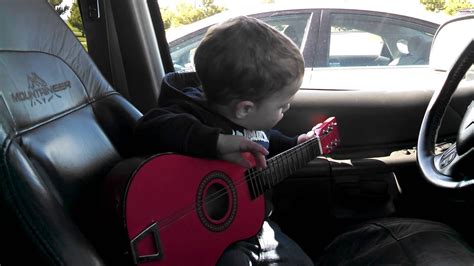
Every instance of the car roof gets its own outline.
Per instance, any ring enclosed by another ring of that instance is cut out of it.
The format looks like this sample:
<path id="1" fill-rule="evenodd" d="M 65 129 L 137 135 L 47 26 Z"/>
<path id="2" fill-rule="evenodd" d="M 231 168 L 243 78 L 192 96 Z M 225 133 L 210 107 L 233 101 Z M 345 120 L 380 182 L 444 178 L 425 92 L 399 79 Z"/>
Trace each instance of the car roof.
<path id="1" fill-rule="evenodd" d="M 292 11 L 310 9 L 332 9 L 347 10 L 368 11 L 385 13 L 393 15 L 405 16 L 422 20 L 440 25 L 450 17 L 442 13 L 436 13 L 427 11 L 421 6 L 416 6 L 407 9 L 405 4 L 395 5 L 388 5 L 383 1 L 361 1 L 356 3 L 352 2 L 338 1 L 328 1 L 300 2 L 288 4 L 262 4 L 248 5 L 238 9 L 230 9 L 187 25 L 171 28 L 166 31 L 167 40 L 170 42 L 196 31 L 210 26 L 230 18 L 241 15 L 255 15 L 269 12 L 288 11 Z"/>

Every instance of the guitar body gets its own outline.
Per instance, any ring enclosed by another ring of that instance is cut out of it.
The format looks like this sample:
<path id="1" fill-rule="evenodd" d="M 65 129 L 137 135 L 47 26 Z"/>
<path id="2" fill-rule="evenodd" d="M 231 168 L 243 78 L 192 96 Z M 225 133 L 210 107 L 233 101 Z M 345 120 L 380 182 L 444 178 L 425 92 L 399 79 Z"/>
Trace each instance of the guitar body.
<path id="1" fill-rule="evenodd" d="M 263 169 L 252 168 L 246 169 L 238 165 L 219 160 L 201 159 L 172 153 L 160 154 L 147 158 L 134 157 L 123 161 L 114 167 L 106 179 L 105 205 L 113 220 L 118 219 L 122 221 L 127 235 L 126 240 L 130 244 L 128 249 L 135 264 L 152 265 L 201 265 L 206 266 L 215 265 L 226 248 L 235 242 L 255 236 L 263 224 L 265 212 L 265 203 L 263 193 L 279 183 L 317 156 L 330 153 L 339 143 L 339 133 L 335 117 L 330 117 L 313 128 L 314 137 L 267 160 L 267 167 Z"/>
<path id="2" fill-rule="evenodd" d="M 264 219 L 265 205 L 263 196 L 252 199 L 245 178 L 245 169 L 237 165 L 222 161 L 201 159 L 175 154 L 159 154 L 145 160 L 136 169 L 125 188 L 125 195 L 119 206 L 128 236 L 131 241 L 131 248 L 135 263 L 141 263 L 145 265 L 215 265 L 224 250 L 234 242 L 255 236 L 261 227 Z M 109 181 L 120 177 L 109 176 Z"/>

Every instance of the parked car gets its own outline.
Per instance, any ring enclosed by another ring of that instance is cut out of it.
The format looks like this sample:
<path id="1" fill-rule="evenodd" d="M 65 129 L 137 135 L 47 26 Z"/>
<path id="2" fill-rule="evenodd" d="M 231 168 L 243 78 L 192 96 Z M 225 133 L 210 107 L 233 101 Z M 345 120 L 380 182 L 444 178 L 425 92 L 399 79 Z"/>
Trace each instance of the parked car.
<path id="1" fill-rule="evenodd" d="M 440 14 L 435 15 L 427 12 L 395 12 L 396 8 L 374 8 L 373 6 L 364 8 L 362 4 L 352 6 L 348 4 L 340 5 L 334 4 L 330 5 L 312 4 L 299 6 L 266 5 L 261 8 L 244 9 L 244 11 L 227 11 L 188 25 L 169 29 L 167 34 L 171 55 L 175 69 L 179 71 L 188 71 L 193 69 L 193 59 L 194 51 L 208 28 L 212 25 L 227 18 L 238 15 L 246 15 L 258 18 L 271 25 L 291 39 L 300 49 L 304 55 L 306 68 L 365 67 L 401 65 L 427 65 L 431 42 L 434 34 L 439 25 L 446 17 Z"/>
<path id="2" fill-rule="evenodd" d="M 179 184 L 159 186 L 161 191 L 177 191 L 171 199 L 154 190 L 149 194 L 142 192 L 152 187 L 145 184 L 135 191 L 143 203 L 121 208 L 127 200 L 117 187 L 128 189 L 132 176 L 106 180 L 113 169 L 121 173 L 137 170 L 133 167 L 116 168 L 127 162 L 139 163 L 158 155 L 140 153 L 133 140 L 134 127 L 143 114 L 159 104 L 161 82 L 165 74 L 176 70 L 169 54 L 157 1 L 103 0 L 94 1 L 78 0 L 88 44 L 87 52 L 46 0 L 1 0 L 0 6 L 0 139 L 2 146 L 0 169 L 0 231 L 4 244 L 0 250 L 0 265 L 173 265 L 170 254 L 188 259 L 192 263 L 178 265 L 198 265 L 208 254 L 206 247 L 214 247 L 227 228 L 236 227 L 230 207 L 222 219 L 215 219 L 202 209 L 211 208 L 204 200 L 217 187 L 204 182 L 201 191 L 189 197 L 199 202 L 176 209 L 174 204 L 184 197 Z M 286 234 L 293 238 L 315 262 L 324 262 L 328 265 L 434 265 L 474 265 L 474 230 L 473 205 L 473 112 L 474 86 L 471 79 L 474 59 L 473 16 L 465 15 L 441 25 L 437 33 L 430 31 L 430 24 L 419 23 L 411 18 L 399 25 L 414 25 L 405 31 L 404 40 L 411 36 L 435 36 L 428 65 L 364 66 L 388 60 L 370 60 L 360 48 L 352 60 L 346 60 L 345 49 L 336 49 L 331 59 L 330 42 L 323 43 L 324 51 L 309 55 L 305 46 L 302 51 L 309 56 L 306 79 L 278 127 L 286 135 L 297 135 L 330 117 L 336 117 L 341 142 L 332 153 L 317 157 L 276 186 L 273 194 L 274 210 L 272 217 Z M 352 10 L 348 4 L 341 9 L 310 12 L 301 43 L 302 47 L 312 41 L 306 36 L 313 27 L 324 29 L 329 36 L 332 15 L 338 23 L 335 38 L 349 37 L 354 42 L 382 32 L 368 27 L 344 33 L 346 19 L 336 19 Z M 179 228 L 175 237 L 167 237 L 178 247 L 198 230 L 207 230 L 208 238 L 187 240 L 188 249 L 171 249 L 163 239 L 167 229 L 188 217 L 196 218 L 196 223 Z M 389 64 L 411 49 L 396 37 L 385 35 L 379 56 L 389 58 Z M 167 218 L 145 219 L 147 226 L 132 228 L 122 218 L 133 210 L 152 214 L 156 211 L 171 211 Z M 160 181 L 167 165 L 191 173 L 198 168 L 186 163 L 170 163 L 149 171 L 151 179 Z M 218 188 L 229 183 L 225 175 L 210 173 L 205 180 L 218 181 Z M 384 21 L 398 21 L 395 16 L 383 14 L 374 28 Z M 371 18 L 373 13 L 357 12 L 354 18 Z M 364 62 L 362 66 L 341 67 L 356 62 Z M 370 52 L 381 44 L 374 42 Z M 224 207 L 237 201 L 231 198 Z M 252 216 L 243 221 L 255 222 Z M 199 246 L 203 252 L 194 252 Z"/>

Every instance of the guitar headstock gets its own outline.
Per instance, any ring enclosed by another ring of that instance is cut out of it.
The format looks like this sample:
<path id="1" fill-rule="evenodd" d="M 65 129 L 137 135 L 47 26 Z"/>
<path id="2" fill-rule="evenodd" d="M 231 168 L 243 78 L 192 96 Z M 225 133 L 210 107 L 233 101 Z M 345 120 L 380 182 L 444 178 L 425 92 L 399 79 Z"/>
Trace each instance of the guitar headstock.
<path id="1" fill-rule="evenodd" d="M 331 152 L 338 146 L 340 142 L 340 138 L 339 134 L 338 125 L 335 117 L 329 117 L 323 122 L 315 126 L 314 132 L 317 138 L 319 138 L 319 142 L 320 146 L 321 154 L 327 154 Z"/>

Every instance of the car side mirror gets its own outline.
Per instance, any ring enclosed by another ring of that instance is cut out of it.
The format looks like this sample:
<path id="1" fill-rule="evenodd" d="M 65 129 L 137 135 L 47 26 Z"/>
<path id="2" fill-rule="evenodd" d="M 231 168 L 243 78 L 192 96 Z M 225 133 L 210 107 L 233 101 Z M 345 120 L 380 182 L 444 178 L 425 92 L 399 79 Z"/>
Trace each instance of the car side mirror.
<path id="1" fill-rule="evenodd" d="M 433 40 L 430 56 L 430 65 L 434 70 L 446 72 L 450 69 L 470 42 L 474 41 L 474 33 L 472 30 L 474 27 L 474 15 L 467 15 L 465 16 L 457 17 L 442 24 L 438 29 Z"/>

